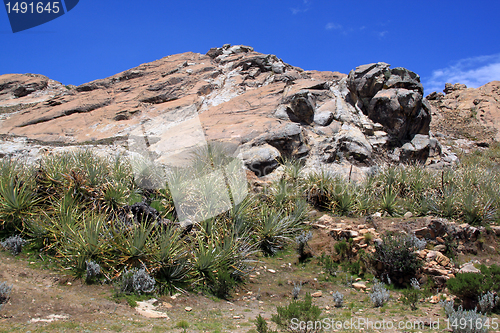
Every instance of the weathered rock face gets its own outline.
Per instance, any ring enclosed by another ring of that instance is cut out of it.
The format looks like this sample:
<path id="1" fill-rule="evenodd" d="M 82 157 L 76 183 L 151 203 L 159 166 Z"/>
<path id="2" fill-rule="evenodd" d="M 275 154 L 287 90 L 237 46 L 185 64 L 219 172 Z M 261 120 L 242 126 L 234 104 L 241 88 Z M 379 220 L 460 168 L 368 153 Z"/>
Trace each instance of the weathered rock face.
<path id="1" fill-rule="evenodd" d="M 400 158 L 401 162 L 421 161 L 425 161 L 429 157 L 438 157 L 441 153 L 441 147 L 437 139 L 430 137 L 427 135 L 416 134 L 411 141 L 404 144 L 401 149 Z"/>
<path id="2" fill-rule="evenodd" d="M 355 105 L 361 109 L 372 121 L 382 124 L 385 132 L 401 140 L 411 139 L 416 134 L 428 135 L 431 116 L 429 106 L 423 100 L 423 89 L 418 75 L 404 68 L 389 69 L 390 65 L 383 63 L 375 63 L 358 67 L 348 75 L 348 86 L 351 98 Z"/>
<path id="3" fill-rule="evenodd" d="M 444 90 L 445 94 L 434 92 L 430 94 L 426 97 L 433 109 L 433 121 L 431 124 L 431 130 L 435 133 L 446 136 L 449 138 L 473 140 L 477 142 L 491 143 L 493 140 L 500 141 L 500 81 L 493 81 L 476 89 L 472 88 L 468 88 L 462 84 L 453 84 L 447 83 Z"/>
<path id="4" fill-rule="evenodd" d="M 49 79 L 43 75 L 29 74 L 23 75 L 17 74 L 4 75 L 0 84 L 0 100 L 11 98 L 16 98 L 23 97 L 28 95 L 45 89 L 48 87 Z"/>
<path id="5" fill-rule="evenodd" d="M 40 75 L 9 74 L 0 76 L 0 134 L 5 138 L 0 144 L 0 156 L 28 155 L 32 158 L 37 156 L 36 150 L 48 143 L 72 145 L 90 143 L 105 145 L 114 142 L 117 151 L 130 150 L 139 153 L 148 150 L 157 162 L 178 165 L 184 162 L 189 152 L 209 141 L 218 141 L 235 146 L 234 155 L 239 155 L 245 166 L 259 176 L 270 174 L 285 158 L 304 158 L 307 172 L 323 169 L 333 173 L 348 171 L 353 177 L 369 170 L 374 164 L 385 161 L 393 163 L 421 161 L 440 158 L 440 144 L 428 134 L 429 115 L 418 75 L 403 68 L 390 69 L 388 64 L 382 63 L 360 66 L 349 75 L 333 72 L 304 71 L 285 63 L 276 56 L 258 53 L 248 46 L 238 45 L 210 49 L 207 55 L 188 53 L 169 56 L 131 69 L 107 78 L 86 83 L 76 87 L 66 86 Z"/>
<path id="6" fill-rule="evenodd" d="M 253 172 L 258 176 L 263 176 L 267 175 L 273 171 L 278 167 L 280 154 L 279 150 L 272 146 L 268 144 L 264 144 L 257 147 L 252 147 L 242 152 L 242 158 L 245 162 L 246 167 Z"/>

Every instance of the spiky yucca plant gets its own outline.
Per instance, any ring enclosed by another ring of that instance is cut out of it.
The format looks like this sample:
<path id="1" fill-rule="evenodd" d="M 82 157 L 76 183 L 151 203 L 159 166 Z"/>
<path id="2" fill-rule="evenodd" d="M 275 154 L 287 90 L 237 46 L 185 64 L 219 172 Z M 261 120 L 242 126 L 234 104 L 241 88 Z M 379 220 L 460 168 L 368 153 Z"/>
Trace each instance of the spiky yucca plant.
<path id="1" fill-rule="evenodd" d="M 155 229 L 155 225 L 143 221 L 137 224 L 133 224 L 128 230 L 111 230 L 112 234 L 110 241 L 113 251 L 108 261 L 113 263 L 113 267 L 125 267 L 127 268 L 147 266 L 154 254 L 154 240 L 159 231 Z"/>
<path id="2" fill-rule="evenodd" d="M 379 208 L 391 216 L 395 215 L 399 213 L 399 209 L 398 196 L 396 191 L 391 188 L 393 187 L 388 187 L 383 191 L 379 204 Z"/>
<path id="3" fill-rule="evenodd" d="M 301 181 L 302 169 L 303 171 L 304 164 L 302 160 L 298 159 L 286 159 L 282 164 L 284 167 L 284 171 L 285 179 L 289 182 L 291 182 L 297 185 L 299 185 L 297 183 Z"/>
<path id="4" fill-rule="evenodd" d="M 178 228 L 168 227 L 160 232 L 154 240 L 155 244 L 152 259 L 150 265 L 157 282 L 158 282 L 160 291 L 164 293 L 172 293 L 176 291 L 184 291 L 183 287 L 190 283 L 192 278 L 192 266 L 189 260 L 189 254 L 187 243 L 181 238 L 182 230 Z"/>
<path id="5" fill-rule="evenodd" d="M 356 202 L 356 191 L 354 185 L 342 180 L 337 179 L 337 183 L 333 187 L 334 189 L 332 195 L 331 208 L 333 212 L 342 216 L 346 216 L 350 214 L 354 211 Z"/>
<path id="6" fill-rule="evenodd" d="M 260 215 L 259 219 L 254 227 L 255 236 L 262 252 L 266 255 L 273 255 L 286 244 L 292 241 L 294 236 L 301 230 L 302 222 L 296 215 L 287 215 L 282 211 L 277 211 L 266 206 L 262 206 L 260 211 Z"/>
<path id="7" fill-rule="evenodd" d="M 322 170 L 319 172 L 309 173 L 304 181 L 304 194 L 310 204 L 314 206 L 319 208 L 323 208 L 327 209 L 330 205 L 332 188 L 333 177 L 324 170 Z"/>
<path id="8" fill-rule="evenodd" d="M 35 192 L 35 187 L 28 170 L 19 163 L 11 160 L 2 160 L 0 163 L 0 230 L 3 229 L 10 233 L 14 232 L 17 229 L 23 231 L 25 220 L 31 218 L 36 210 L 37 206 L 40 201 L 40 197 Z"/>

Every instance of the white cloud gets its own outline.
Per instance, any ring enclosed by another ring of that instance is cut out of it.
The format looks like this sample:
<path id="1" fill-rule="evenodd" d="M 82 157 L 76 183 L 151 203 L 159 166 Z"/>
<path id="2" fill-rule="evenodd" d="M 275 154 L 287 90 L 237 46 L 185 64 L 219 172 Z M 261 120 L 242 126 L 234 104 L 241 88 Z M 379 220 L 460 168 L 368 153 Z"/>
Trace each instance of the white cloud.
<path id="1" fill-rule="evenodd" d="M 330 22 L 326 24 L 325 29 L 328 30 L 340 30 L 342 29 L 342 25 L 333 23 L 334 22 Z"/>
<path id="2" fill-rule="evenodd" d="M 365 34 L 369 33 L 374 35 L 379 38 L 383 38 L 390 32 L 386 31 L 374 31 L 370 28 L 366 26 L 352 27 L 354 26 L 344 26 L 340 24 L 333 22 L 329 22 L 325 25 L 324 29 L 328 31 L 334 31 L 339 34 L 347 36 L 358 33 L 359 34 Z"/>
<path id="3" fill-rule="evenodd" d="M 388 32 L 389 31 L 380 31 L 382 32 L 377 32 L 378 37 L 380 38 L 384 38 L 385 36 Z"/>
<path id="4" fill-rule="evenodd" d="M 479 56 L 460 60 L 453 64 L 447 67 L 433 71 L 431 77 L 422 81 L 425 88 L 426 94 L 435 91 L 443 91 L 445 83 L 461 83 L 466 85 L 471 88 L 476 88 L 492 81 L 500 80 L 500 54 L 494 54 L 496 55 Z"/>
<path id="5" fill-rule="evenodd" d="M 309 10 L 311 4 L 310 0 L 303 0 L 302 3 L 295 7 L 290 8 L 291 11 L 293 15 L 306 12 Z"/>

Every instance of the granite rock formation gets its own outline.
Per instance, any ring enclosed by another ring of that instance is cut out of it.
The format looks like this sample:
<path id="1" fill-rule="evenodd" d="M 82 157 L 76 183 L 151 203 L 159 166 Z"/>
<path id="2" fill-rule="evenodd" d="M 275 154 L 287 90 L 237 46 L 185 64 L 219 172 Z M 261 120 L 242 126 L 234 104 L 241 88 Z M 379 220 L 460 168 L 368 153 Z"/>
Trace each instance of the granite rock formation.
<path id="1" fill-rule="evenodd" d="M 301 158 L 305 160 L 306 170 L 313 171 L 321 169 L 341 173 L 347 170 L 355 176 L 363 174 L 380 163 L 420 162 L 430 164 L 440 160 L 443 154 L 439 142 L 429 133 L 430 109 L 417 74 L 403 68 L 390 68 L 388 64 L 380 63 L 359 66 L 348 75 L 335 72 L 306 71 L 285 63 L 276 56 L 255 52 L 252 47 L 224 45 L 220 48 L 214 48 L 204 55 L 191 52 L 169 56 L 128 70 L 110 77 L 76 86 L 66 86 L 40 75 L 24 74 L 9 74 L 0 76 L 0 155 L 7 156 L 25 155 L 35 161 L 44 152 L 58 146 L 91 145 L 115 152 L 142 152 L 147 150 L 157 162 L 174 165 L 185 162 L 187 153 L 208 142 L 216 141 L 232 147 L 231 152 L 242 159 L 247 168 L 260 177 L 277 169 L 280 161 L 286 158 Z"/>
<path id="2" fill-rule="evenodd" d="M 465 139 L 474 141 L 480 144 L 486 145 L 494 141 L 500 141 L 500 81 L 493 81 L 482 86 L 476 89 L 472 88 L 468 88 L 463 84 L 456 84 L 446 83 L 443 93 L 434 92 L 425 97 L 429 101 L 433 108 L 433 121 L 431 124 L 431 130 L 438 135 L 452 139 Z"/>

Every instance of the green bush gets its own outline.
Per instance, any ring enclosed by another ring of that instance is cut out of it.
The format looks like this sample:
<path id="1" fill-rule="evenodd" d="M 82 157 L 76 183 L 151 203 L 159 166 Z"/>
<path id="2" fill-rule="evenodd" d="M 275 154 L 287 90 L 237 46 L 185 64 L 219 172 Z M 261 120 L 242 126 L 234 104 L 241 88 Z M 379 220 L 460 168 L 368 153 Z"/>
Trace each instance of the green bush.
<path id="1" fill-rule="evenodd" d="M 475 299 L 482 293 L 485 283 L 483 274 L 473 273 L 458 273 L 455 278 L 451 278 L 447 281 L 447 285 L 449 292 L 457 296 L 462 299 L 464 298 Z"/>
<path id="2" fill-rule="evenodd" d="M 303 301 L 295 300 L 290 302 L 287 306 L 277 307 L 277 314 L 273 314 L 271 320 L 282 330 L 293 332 L 316 332 L 318 331 L 313 329 L 304 331 L 299 328 L 294 329 L 297 325 L 298 322 L 313 323 L 320 319 L 321 311 L 318 306 L 312 304 L 312 297 L 308 292 Z"/>
<path id="3" fill-rule="evenodd" d="M 494 265 L 488 267 L 484 264 L 480 266 L 481 273 L 459 273 L 454 278 L 450 278 L 447 282 L 447 286 L 450 292 L 451 293 L 459 297 L 462 301 L 464 308 L 471 309 L 476 305 L 481 295 L 490 292 L 496 292 L 500 291 L 500 266 Z"/>
<path id="4" fill-rule="evenodd" d="M 256 329 L 258 333 L 277 333 L 277 331 L 270 330 L 267 325 L 267 323 L 263 317 L 259 314 L 259 315 L 256 319 L 255 323 L 256 325 Z"/>
<path id="5" fill-rule="evenodd" d="M 344 264 L 346 267 L 347 271 L 353 275 L 360 275 L 361 271 L 361 265 L 359 261 L 353 261 L 355 262 L 351 262 Z"/>
<path id="6" fill-rule="evenodd" d="M 403 291 L 402 301 L 404 305 L 409 305 L 412 310 L 416 310 L 417 309 L 417 305 L 419 301 L 422 296 L 422 290 L 420 289 L 420 285 L 417 279 L 413 278 L 415 279 L 412 279 L 411 284 L 408 289 L 404 290 Z"/>
<path id="7" fill-rule="evenodd" d="M 227 268 L 220 268 L 217 272 L 216 276 L 214 280 L 211 285 L 212 293 L 219 298 L 223 299 L 227 299 L 230 295 L 231 292 L 237 284 L 235 280 L 231 275 Z"/>
<path id="8" fill-rule="evenodd" d="M 380 276 L 388 281 L 385 282 L 393 282 L 398 285 L 402 285 L 401 280 L 410 277 L 414 277 L 416 273 L 422 264 L 415 252 L 421 245 L 414 235 L 399 234 L 392 236 L 384 236 L 382 244 L 375 244 L 376 250 L 372 257 L 376 263 L 382 263 L 383 269 Z"/>
<path id="9" fill-rule="evenodd" d="M 327 255 L 323 252 L 319 258 L 318 257 L 319 263 L 319 264 L 323 266 L 324 271 L 326 271 L 329 275 L 334 276 L 336 276 L 338 271 L 339 265 L 339 264 L 335 262 L 331 255 Z"/>
<path id="10" fill-rule="evenodd" d="M 352 252 L 353 246 L 353 238 L 349 238 L 347 241 L 343 239 L 338 242 L 334 245 L 335 252 L 339 255 L 341 260 L 350 259 L 353 255 L 353 250 Z"/>

